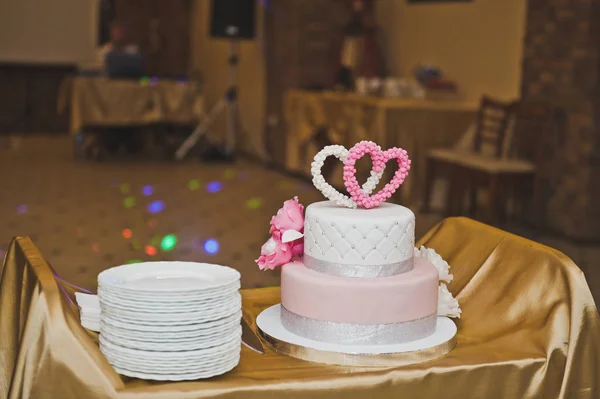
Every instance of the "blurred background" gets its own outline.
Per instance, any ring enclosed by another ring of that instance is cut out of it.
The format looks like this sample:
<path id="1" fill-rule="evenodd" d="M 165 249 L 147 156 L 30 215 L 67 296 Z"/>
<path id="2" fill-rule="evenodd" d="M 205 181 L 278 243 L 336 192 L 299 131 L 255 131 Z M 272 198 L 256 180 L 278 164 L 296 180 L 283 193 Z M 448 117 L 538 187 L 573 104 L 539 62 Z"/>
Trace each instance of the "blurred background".
<path id="1" fill-rule="evenodd" d="M 410 207 L 416 213 L 418 238 L 446 216 L 467 216 L 560 249 L 585 272 L 597 299 L 600 294 L 600 274 L 595 266 L 600 252 L 600 189 L 596 181 L 600 176 L 600 79 L 600 9 L 592 2 L 529 0 L 104 0 L 3 0 L 0 8 L 0 256 L 14 235 L 30 235 L 60 275 L 75 284 L 95 290 L 97 273 L 106 268 L 130 262 L 157 260 L 186 260 L 224 264 L 240 269 L 244 288 L 278 285 L 278 272 L 259 272 L 254 262 L 268 236 L 268 223 L 283 201 L 297 195 L 304 206 L 323 199 L 310 182 L 310 161 L 327 144 L 353 145 L 360 140 L 374 140 L 383 147 L 405 147 L 412 160 L 412 173 L 391 201 Z M 322 170 L 328 180 L 343 192 L 341 163 L 330 159 Z M 370 165 L 365 159 L 358 174 L 368 176 Z M 386 179 L 394 169 L 390 163 Z"/>

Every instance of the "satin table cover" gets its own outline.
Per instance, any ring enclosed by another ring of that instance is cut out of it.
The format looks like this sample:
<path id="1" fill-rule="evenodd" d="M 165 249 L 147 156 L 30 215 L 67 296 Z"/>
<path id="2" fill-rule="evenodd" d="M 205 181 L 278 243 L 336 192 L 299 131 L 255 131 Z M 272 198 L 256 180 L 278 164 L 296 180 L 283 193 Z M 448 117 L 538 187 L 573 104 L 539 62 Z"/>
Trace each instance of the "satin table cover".
<path id="1" fill-rule="evenodd" d="M 59 111 L 63 112 L 68 104 L 70 108 L 70 134 L 77 134 L 87 126 L 126 126 L 159 123 L 194 124 L 203 116 L 203 99 L 196 84 L 192 82 L 179 82 L 171 80 L 160 80 L 156 82 L 144 83 L 133 80 L 78 76 L 64 81 L 61 87 L 59 98 Z"/>
<path id="2" fill-rule="evenodd" d="M 130 399 L 205 398 L 344 398 L 512 398 L 563 398 L 590 399 L 600 397 L 599 382 L 600 329 L 598 314 L 582 272 L 564 255 L 550 248 L 464 218 L 446 219 L 426 234 L 419 244 L 434 248 L 451 264 L 455 279 L 449 287 L 457 296 L 464 312 L 458 323 L 457 347 L 447 355 L 431 362 L 395 368 L 356 368 L 321 365 L 283 356 L 268 350 L 263 356 L 243 347 L 240 365 L 228 374 L 207 380 L 175 383 L 160 383 L 122 377 L 115 373 L 98 349 L 97 335 L 81 328 L 73 298 L 74 288 L 59 279 L 29 238 L 16 238 L 11 245 L 3 265 L 0 284 L 0 398 L 75 399 L 124 398 Z M 243 290 L 244 316 L 255 329 L 255 317 L 265 308 L 279 302 L 279 288 Z"/>

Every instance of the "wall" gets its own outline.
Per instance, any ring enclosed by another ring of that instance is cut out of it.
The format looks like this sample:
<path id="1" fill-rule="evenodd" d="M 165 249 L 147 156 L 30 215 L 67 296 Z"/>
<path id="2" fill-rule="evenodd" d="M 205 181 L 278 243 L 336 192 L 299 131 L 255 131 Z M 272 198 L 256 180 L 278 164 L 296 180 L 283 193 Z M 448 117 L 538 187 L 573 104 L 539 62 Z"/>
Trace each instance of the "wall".
<path id="1" fill-rule="evenodd" d="M 470 3 L 444 3 L 408 4 L 406 0 L 377 0 L 377 9 L 378 21 L 385 35 L 385 53 L 388 59 L 388 67 L 392 75 L 405 77 L 410 75 L 415 66 L 420 63 L 436 65 L 443 69 L 447 77 L 458 82 L 462 95 L 468 100 L 478 100 L 483 93 L 508 99 L 519 96 L 521 71 L 522 47 L 525 29 L 526 0 L 475 0 Z"/>
<path id="2" fill-rule="evenodd" d="M 51 63 L 85 63 L 95 60 L 96 16 L 97 9 L 95 0 L 0 0 L 0 62 Z"/>
<path id="3" fill-rule="evenodd" d="M 543 152 L 547 167 L 537 169 L 541 179 L 542 194 L 548 203 L 544 220 L 548 228 L 558 233 L 575 239 L 600 241 L 600 189 L 597 181 L 600 176 L 600 64 L 600 0 L 584 2 L 573 2 L 538 0 L 528 0 L 529 5 L 527 39 L 525 43 L 522 94 L 523 98 L 532 101 L 542 101 L 553 105 L 564 111 L 566 118 L 565 128 L 557 138 L 549 142 Z"/>
<path id="4" fill-rule="evenodd" d="M 239 124 L 241 132 L 238 144 L 242 146 L 243 150 L 262 157 L 264 150 L 263 139 L 265 124 L 265 106 L 266 102 L 265 83 L 264 43 L 262 38 L 264 13 L 259 1 L 257 4 L 257 37 L 253 40 L 239 42 L 238 84 L 239 90 Z M 198 70 L 202 75 L 204 83 L 203 89 L 205 105 L 207 111 L 222 97 L 228 86 L 228 61 L 230 49 L 230 42 L 226 40 L 213 39 L 209 36 L 210 0 L 195 0 L 192 6 L 192 20 L 191 49 L 192 69 Z M 215 123 L 213 131 L 218 137 L 224 137 L 226 130 L 226 115 L 224 112 Z"/>

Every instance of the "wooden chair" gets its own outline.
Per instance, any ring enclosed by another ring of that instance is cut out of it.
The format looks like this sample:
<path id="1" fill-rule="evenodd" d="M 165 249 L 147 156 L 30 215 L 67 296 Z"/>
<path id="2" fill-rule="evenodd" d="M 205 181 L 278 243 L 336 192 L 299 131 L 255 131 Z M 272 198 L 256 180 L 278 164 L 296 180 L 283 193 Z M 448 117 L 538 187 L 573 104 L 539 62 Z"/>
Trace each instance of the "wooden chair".
<path id="1" fill-rule="evenodd" d="M 501 143 L 497 142 L 494 157 L 484 156 L 479 153 L 463 154 L 452 162 L 453 178 L 450 182 L 452 189 L 450 206 L 455 207 L 449 211 L 460 213 L 465 194 L 469 193 L 469 215 L 474 216 L 477 204 L 477 190 L 483 187 L 488 189 L 487 209 L 489 221 L 493 224 L 505 215 L 506 205 L 509 199 L 516 200 L 520 193 L 527 193 L 521 198 L 529 198 L 534 212 L 534 223 L 540 227 L 543 207 L 540 190 L 540 177 L 538 173 L 544 148 L 543 143 L 555 136 L 556 128 L 560 126 L 560 114 L 558 110 L 545 104 L 522 102 L 511 107 L 511 113 L 514 117 L 514 122 Z M 475 148 L 482 143 L 476 134 L 474 142 Z"/>
<path id="2" fill-rule="evenodd" d="M 530 215 L 533 223 L 538 229 L 542 227 L 545 211 L 545 205 L 542 196 L 542 178 L 549 173 L 553 173 L 556 168 L 556 160 L 552 159 L 550 163 L 543 156 L 549 153 L 554 153 L 560 146 L 564 129 L 565 115 L 563 111 L 546 103 L 521 101 L 516 110 L 514 132 L 511 137 L 508 155 L 509 159 L 503 160 L 504 168 L 497 174 L 499 182 L 505 189 L 507 199 L 512 199 L 514 205 L 521 204 L 521 217 L 529 218 L 525 215 Z M 479 181 L 473 179 L 471 183 L 470 215 L 474 216 L 476 205 L 474 191 L 478 189 L 475 184 Z M 500 202 L 498 215 L 503 216 L 506 210 Z M 515 170 L 516 165 L 520 165 L 520 169 Z"/>
<path id="3" fill-rule="evenodd" d="M 429 152 L 427 162 L 423 212 L 429 212 L 433 185 L 436 179 L 441 178 L 446 180 L 449 184 L 446 200 L 446 215 L 452 214 L 456 201 L 464 190 L 464 172 L 470 165 L 474 166 L 481 160 L 488 157 L 496 160 L 501 159 L 506 150 L 505 145 L 505 139 L 516 106 L 515 102 L 508 103 L 500 102 L 484 96 L 481 101 L 481 105 L 476 120 L 472 148 L 466 150 L 457 148 L 451 149 L 437 149 Z M 497 193 L 498 187 L 494 186 L 490 189 Z"/>

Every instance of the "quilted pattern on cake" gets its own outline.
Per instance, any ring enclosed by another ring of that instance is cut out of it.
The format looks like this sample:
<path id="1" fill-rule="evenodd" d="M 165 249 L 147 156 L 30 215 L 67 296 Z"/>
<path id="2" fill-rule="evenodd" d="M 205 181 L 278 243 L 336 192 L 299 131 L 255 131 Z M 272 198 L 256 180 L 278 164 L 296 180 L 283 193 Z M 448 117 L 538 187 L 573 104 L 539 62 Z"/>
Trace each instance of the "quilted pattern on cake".
<path id="1" fill-rule="evenodd" d="M 325 255 L 329 257 L 334 253 L 339 260 L 351 263 L 353 259 L 357 261 L 363 260 L 378 261 L 382 263 L 401 261 L 412 257 L 414 245 L 414 219 L 403 225 L 396 221 L 392 222 L 366 225 L 354 224 L 346 224 L 340 225 L 315 218 L 307 218 L 305 222 L 305 249 L 309 255 L 319 258 Z"/>

